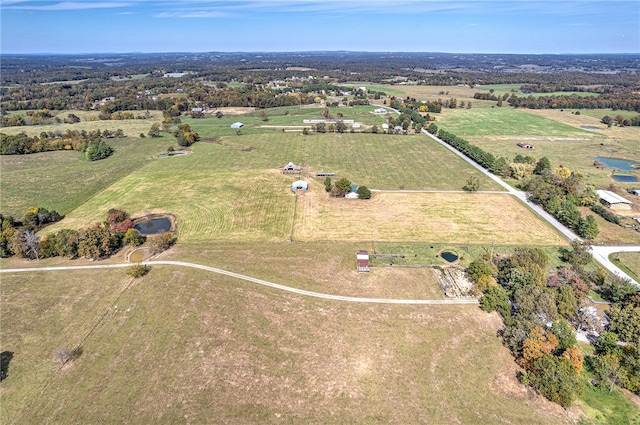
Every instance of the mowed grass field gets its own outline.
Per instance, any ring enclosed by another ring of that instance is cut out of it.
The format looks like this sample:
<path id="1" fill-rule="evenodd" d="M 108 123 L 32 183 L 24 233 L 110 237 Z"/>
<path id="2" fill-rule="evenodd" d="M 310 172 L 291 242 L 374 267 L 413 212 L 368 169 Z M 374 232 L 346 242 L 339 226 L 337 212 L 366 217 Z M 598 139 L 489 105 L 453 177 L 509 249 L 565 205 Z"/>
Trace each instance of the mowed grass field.
<path id="1" fill-rule="evenodd" d="M 199 271 L 154 265 L 150 275 L 131 283 L 123 270 L 20 274 L 3 275 L 3 350 L 14 351 L 7 378 L 0 387 L 3 405 L 0 420 L 3 424 L 42 423 L 236 423 L 391 423 L 557 424 L 572 423 L 571 414 L 527 390 L 516 382 L 516 366 L 495 334 L 502 324 L 496 315 L 486 314 L 474 306 L 391 306 L 351 304 L 306 298 Z M 60 369 L 53 359 L 53 351 L 60 346 L 73 347 L 82 345 L 83 356 Z"/>
<path id="2" fill-rule="evenodd" d="M 80 152 L 70 151 L 59 151 L 28 155 L 0 155 L 0 174 L 2 178 L 0 202 L 0 210 L 3 214 L 12 215 L 17 219 L 21 218 L 27 208 L 38 206 L 66 214 L 119 180 L 153 160 L 155 155 L 165 151 L 170 142 L 167 136 L 157 139 L 121 139 L 108 141 L 116 152 L 109 159 L 93 162 L 86 160 Z"/>
<path id="3" fill-rule="evenodd" d="M 222 240 L 241 241 L 283 240 L 290 237 L 294 216 L 295 195 L 290 191 L 291 183 L 300 176 L 282 174 L 280 168 L 290 160 L 305 165 L 305 172 L 336 172 L 338 177 L 346 177 L 355 183 L 373 188 L 397 188 L 403 184 L 405 189 L 460 190 L 469 176 L 479 176 L 482 189 L 498 189 L 497 185 L 428 138 L 419 136 L 396 136 L 356 134 L 303 136 L 299 134 L 280 133 L 273 135 L 223 138 L 219 143 L 199 143 L 192 146 L 190 155 L 156 159 L 133 171 L 80 205 L 61 222 L 50 227 L 48 232 L 64 227 L 79 228 L 96 220 L 103 220 L 109 208 L 122 208 L 133 214 L 163 211 L 175 214 L 178 219 L 178 238 L 183 242 Z M 304 177 L 310 182 L 311 192 L 324 193 L 323 178 Z M 319 232 L 316 240 L 331 236 Z"/>

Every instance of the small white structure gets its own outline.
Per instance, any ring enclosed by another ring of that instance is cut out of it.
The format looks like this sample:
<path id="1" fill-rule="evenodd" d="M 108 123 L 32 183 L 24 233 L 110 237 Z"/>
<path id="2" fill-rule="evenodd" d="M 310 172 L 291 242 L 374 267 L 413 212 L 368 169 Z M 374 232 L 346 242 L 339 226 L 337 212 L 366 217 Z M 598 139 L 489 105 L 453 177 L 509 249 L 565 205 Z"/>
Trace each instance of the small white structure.
<path id="1" fill-rule="evenodd" d="M 631 208 L 632 202 L 613 192 L 605 190 L 596 190 L 597 194 L 600 198 L 601 203 L 611 209 L 618 210 L 630 210 Z"/>
<path id="2" fill-rule="evenodd" d="M 387 123 L 383 123 L 381 126 L 381 128 L 385 130 L 389 129 L 389 125 Z"/>
<path id="3" fill-rule="evenodd" d="M 349 193 L 345 194 L 345 198 L 350 199 L 358 199 L 359 197 L 358 193 L 356 192 L 347 192 Z"/>
<path id="4" fill-rule="evenodd" d="M 232 126 L 229 126 L 233 129 L 239 129 L 245 125 L 241 122 L 236 122 L 230 125 Z"/>
<path id="5" fill-rule="evenodd" d="M 375 115 L 376 114 L 385 114 L 387 113 L 387 109 L 383 108 L 378 108 L 373 111 Z"/>
<path id="6" fill-rule="evenodd" d="M 302 180 L 298 180 L 293 183 L 291 187 L 291 189 L 295 194 L 298 190 L 302 190 L 304 192 L 306 192 L 308 189 L 308 183 Z"/>

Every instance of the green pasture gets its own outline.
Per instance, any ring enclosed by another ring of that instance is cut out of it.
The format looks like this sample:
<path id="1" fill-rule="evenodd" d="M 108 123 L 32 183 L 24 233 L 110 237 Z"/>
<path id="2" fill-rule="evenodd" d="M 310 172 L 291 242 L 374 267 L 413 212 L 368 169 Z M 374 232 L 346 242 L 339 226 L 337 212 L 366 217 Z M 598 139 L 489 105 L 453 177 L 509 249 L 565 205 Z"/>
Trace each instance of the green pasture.
<path id="1" fill-rule="evenodd" d="M 637 281 L 640 282 L 640 253 L 636 252 L 620 252 L 609 255 L 609 259 L 614 263 Z"/>
<path id="2" fill-rule="evenodd" d="M 74 151 L 59 151 L 25 155 L 0 155 L 0 165 L 2 180 L 0 187 L 0 211 L 4 214 L 12 215 L 17 219 L 21 218 L 27 208 L 37 206 L 58 211 L 62 214 L 67 214 L 124 177 L 139 169 L 149 162 L 159 153 L 164 152 L 172 142 L 166 137 L 155 139 L 113 139 L 108 142 L 116 150 L 111 157 L 103 160 L 92 162 L 85 159 L 82 153 Z"/>
<path id="3" fill-rule="evenodd" d="M 599 156 L 632 159 L 640 157 L 640 146 L 637 141 L 638 130 L 632 127 L 607 129 L 591 116 L 574 115 L 569 111 L 535 111 L 505 108 L 476 108 L 469 110 L 443 110 L 436 122 L 439 127 L 451 132 L 488 151 L 495 155 L 512 159 L 518 154 L 531 156 L 537 159 L 543 156 L 549 158 L 553 166 L 562 165 L 572 170 L 581 172 L 585 176 L 585 180 L 599 187 L 606 187 L 613 182 L 610 177 L 612 170 L 594 168 L 594 157 Z M 535 150 L 526 150 L 516 146 L 521 141 L 535 146 Z M 581 125 L 590 125 L 604 128 L 599 131 L 590 131 L 580 128 Z M 633 184 L 616 183 L 624 188 Z"/>
<path id="4" fill-rule="evenodd" d="M 455 263 L 460 264 L 465 267 L 474 260 L 482 258 L 487 254 L 498 254 L 513 253 L 517 245 L 493 245 L 489 242 L 485 244 L 467 244 L 435 243 L 423 242 L 419 243 L 407 242 L 382 242 L 374 241 L 373 246 L 373 253 L 380 254 L 402 254 L 405 258 L 393 258 L 393 264 L 399 266 L 414 266 L 445 265 L 452 264 L 442 258 L 441 253 L 447 251 L 456 253 L 459 258 Z M 541 249 L 547 254 L 549 261 L 548 266 L 550 270 L 562 264 L 557 246 L 526 246 Z M 377 258 L 371 258 L 372 264 L 389 264 L 391 259 Z"/>

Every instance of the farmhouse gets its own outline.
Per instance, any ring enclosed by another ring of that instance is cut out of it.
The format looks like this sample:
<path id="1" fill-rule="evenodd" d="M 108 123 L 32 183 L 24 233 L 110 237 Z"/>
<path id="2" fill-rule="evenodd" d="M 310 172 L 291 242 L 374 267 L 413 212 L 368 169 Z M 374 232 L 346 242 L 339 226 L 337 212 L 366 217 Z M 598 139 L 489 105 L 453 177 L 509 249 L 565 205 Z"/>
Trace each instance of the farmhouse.
<path id="1" fill-rule="evenodd" d="M 230 125 L 232 126 L 229 126 L 233 129 L 239 129 L 245 125 L 241 122 L 236 122 Z"/>
<path id="2" fill-rule="evenodd" d="M 632 202 L 628 200 L 613 192 L 605 190 L 597 190 L 596 192 L 600 199 L 601 203 L 609 208 L 617 210 L 630 210 L 631 208 Z"/>
<path id="3" fill-rule="evenodd" d="M 357 271 L 360 272 L 368 272 L 370 271 L 369 266 L 369 256 L 368 251 L 362 250 L 360 250 L 356 252 L 357 265 Z"/>
<path id="4" fill-rule="evenodd" d="M 289 162 L 288 164 L 283 167 L 283 173 L 300 173 L 301 169 L 301 166 L 296 165 L 292 162 Z"/>
<path id="5" fill-rule="evenodd" d="M 292 183 L 291 189 L 294 193 L 298 191 L 296 190 L 301 190 L 305 192 L 308 190 L 308 183 L 302 180 L 298 180 Z"/>
<path id="6" fill-rule="evenodd" d="M 521 142 L 516 144 L 518 145 L 517 146 L 521 148 L 528 149 L 535 149 L 535 147 L 533 145 Z"/>

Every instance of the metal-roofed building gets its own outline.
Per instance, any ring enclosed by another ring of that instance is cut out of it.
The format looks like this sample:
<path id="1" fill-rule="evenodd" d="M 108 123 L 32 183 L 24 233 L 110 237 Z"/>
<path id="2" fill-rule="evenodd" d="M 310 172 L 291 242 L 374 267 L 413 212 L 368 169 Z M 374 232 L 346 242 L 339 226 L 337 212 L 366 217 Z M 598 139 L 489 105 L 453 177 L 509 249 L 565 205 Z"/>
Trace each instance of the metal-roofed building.
<path id="1" fill-rule="evenodd" d="M 605 190 L 597 190 L 596 192 L 600 199 L 601 203 L 609 208 L 617 210 L 630 210 L 631 208 L 632 202 L 613 192 Z"/>

